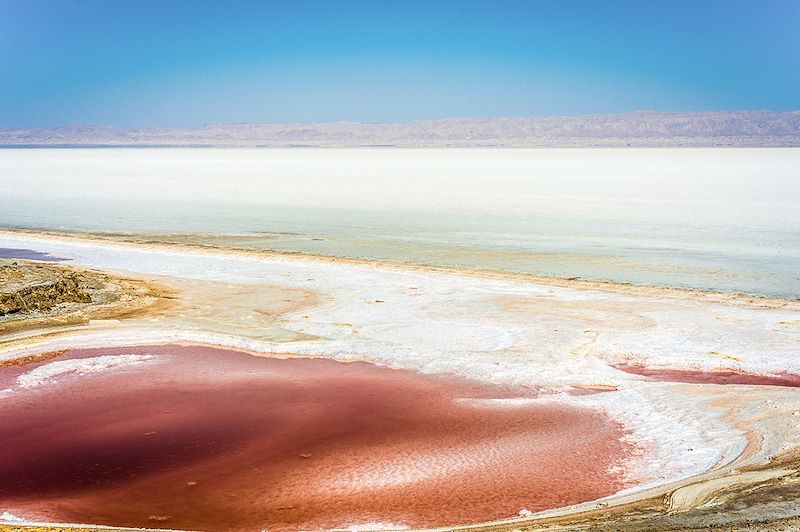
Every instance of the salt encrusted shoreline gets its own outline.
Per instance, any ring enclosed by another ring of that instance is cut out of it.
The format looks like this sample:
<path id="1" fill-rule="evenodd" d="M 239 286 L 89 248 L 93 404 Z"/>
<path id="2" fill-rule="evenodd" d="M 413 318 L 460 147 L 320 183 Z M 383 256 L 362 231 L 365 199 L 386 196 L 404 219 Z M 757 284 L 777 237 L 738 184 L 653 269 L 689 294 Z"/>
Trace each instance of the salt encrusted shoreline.
<path id="1" fill-rule="evenodd" d="M 442 273 L 484 279 L 502 280 L 578 289 L 588 289 L 624 293 L 695 299 L 711 302 L 800 311 L 800 298 L 779 298 L 739 292 L 724 292 L 681 287 L 675 287 L 573 277 L 561 277 L 478 269 L 464 269 L 445 266 L 392 261 L 387 259 L 366 259 L 313 254 L 301 252 L 260 249 L 201 243 L 194 240 L 183 242 L 172 240 L 163 240 L 156 234 L 85 232 L 5 227 L 0 229 L 0 238 L 30 237 L 39 240 L 72 241 L 116 244 L 137 249 L 198 251 L 212 255 L 234 255 L 244 257 L 281 258 L 296 261 L 305 261 L 374 267 L 400 271 Z"/>
<path id="2" fill-rule="evenodd" d="M 129 366 L 149 360 L 154 357 L 147 355 L 126 354 L 122 355 L 107 355 L 85 360 L 59 360 L 47 363 L 17 377 L 16 382 L 20 388 L 33 388 L 44 385 L 62 375 L 73 373 L 79 375 L 102 372 L 113 368 Z"/>
<path id="3" fill-rule="evenodd" d="M 499 274 L 490 275 L 373 264 L 356 261 L 144 245 L 21 233 L 1 232 L 0 244 L 35 246 L 73 259 L 75 264 L 142 276 L 244 285 L 270 284 L 285 289 L 315 290 L 320 301 L 309 308 L 280 314 L 279 327 L 298 336 L 289 341 L 231 330 L 209 331 L 167 318 L 144 327 L 133 320 L 111 326 L 83 328 L 80 333 L 22 339 L 0 353 L 0 358 L 17 357 L 52 349 L 181 341 L 226 345 L 261 354 L 281 353 L 291 356 L 324 356 L 339 360 L 360 360 L 421 371 L 456 373 L 472 378 L 542 387 L 544 399 L 601 407 L 633 429 L 632 438 L 644 449 L 640 462 L 632 465 L 637 477 L 651 479 L 604 502 L 611 506 L 673 491 L 682 485 L 726 475 L 744 466 L 759 465 L 798 446 L 800 434 L 789 416 L 800 409 L 796 389 L 759 386 L 725 386 L 651 382 L 613 369 L 609 363 L 622 361 L 691 369 L 735 368 L 762 374 L 778 371 L 800 372 L 797 356 L 800 318 L 799 302 L 601 283 L 536 280 Z M 613 391 L 582 396 L 568 394 L 575 387 L 603 387 Z M 596 502 L 569 511 L 596 509 Z M 232 324 L 235 316 L 223 316 L 220 321 Z"/>

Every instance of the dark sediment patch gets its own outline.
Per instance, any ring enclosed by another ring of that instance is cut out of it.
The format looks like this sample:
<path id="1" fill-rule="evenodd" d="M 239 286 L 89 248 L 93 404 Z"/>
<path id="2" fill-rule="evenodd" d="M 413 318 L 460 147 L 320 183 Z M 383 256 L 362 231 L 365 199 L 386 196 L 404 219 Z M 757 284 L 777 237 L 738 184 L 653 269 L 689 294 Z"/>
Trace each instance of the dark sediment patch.
<path id="1" fill-rule="evenodd" d="M 328 360 L 259 358 L 240 352 L 207 347 L 171 345 L 66 351 L 57 359 L 0 368 L 0 387 L 13 389 L 0 397 L 0 480 L 0 509 L 30 518 L 66 522 L 213 530 L 306 529 L 332 528 L 375 522 L 419 527 L 474 522 L 513 516 L 523 507 L 533 511 L 604 497 L 629 485 L 618 473 L 632 449 L 622 441 L 624 427 L 598 411 L 563 405 L 499 405 L 485 399 L 516 397 L 531 392 L 383 368 L 363 363 L 343 364 Z M 137 364 L 84 374 L 65 372 L 31 389 L 18 386 L 15 378 L 44 365 L 121 353 L 153 356 Z"/>
<path id="2" fill-rule="evenodd" d="M 612 368 L 631 374 L 639 375 L 661 382 L 675 382 L 699 384 L 744 385 L 759 385 L 793 387 L 800 387 L 800 375 L 791 373 L 781 372 L 769 375 L 761 375 L 748 372 L 729 369 L 715 369 L 711 370 L 687 369 L 654 368 L 638 364 L 613 364 Z"/>
<path id="3" fill-rule="evenodd" d="M 69 261 L 71 259 L 51 255 L 48 253 L 28 249 L 6 248 L 0 247 L 0 259 L 16 259 L 35 260 L 53 262 Z"/>

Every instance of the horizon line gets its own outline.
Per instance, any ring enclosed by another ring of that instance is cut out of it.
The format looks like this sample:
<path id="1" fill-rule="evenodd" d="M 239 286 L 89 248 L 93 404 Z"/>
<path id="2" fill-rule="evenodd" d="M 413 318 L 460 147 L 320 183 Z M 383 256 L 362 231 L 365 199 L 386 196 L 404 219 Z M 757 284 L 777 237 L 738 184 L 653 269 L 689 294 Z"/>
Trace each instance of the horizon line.
<path id="1" fill-rule="evenodd" d="M 420 118 L 407 120 L 385 121 L 339 120 L 297 121 L 277 121 L 273 122 L 253 121 L 208 122 L 198 126 L 171 125 L 126 126 L 103 123 L 78 122 L 64 125 L 42 126 L 12 126 L 0 125 L 0 130 L 16 129 L 21 130 L 50 129 L 61 129 L 85 127 L 95 127 L 134 130 L 166 128 L 181 129 L 200 129 L 213 126 L 248 125 L 287 125 L 335 124 L 384 125 L 393 125 L 462 120 L 488 120 L 521 119 L 529 120 L 542 119 L 627 116 L 639 114 L 666 115 L 734 114 L 741 113 L 799 114 L 800 109 L 776 110 L 767 108 L 753 109 L 713 109 L 689 111 L 664 111 L 645 108 L 630 111 L 618 112 L 607 112 L 567 114 L 523 115 L 484 115 L 478 116 L 458 115 L 436 118 Z"/>

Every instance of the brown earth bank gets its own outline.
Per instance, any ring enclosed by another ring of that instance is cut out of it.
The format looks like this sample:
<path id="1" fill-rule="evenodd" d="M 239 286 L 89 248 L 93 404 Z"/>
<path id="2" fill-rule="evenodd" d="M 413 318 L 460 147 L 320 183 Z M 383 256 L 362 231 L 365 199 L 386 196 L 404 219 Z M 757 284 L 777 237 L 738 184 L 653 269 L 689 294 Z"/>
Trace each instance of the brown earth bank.
<path id="1" fill-rule="evenodd" d="M 36 311 L 47 311 L 62 303 L 91 303 L 91 297 L 88 293 L 86 283 L 82 282 L 76 273 L 68 271 L 55 271 L 51 268 L 39 265 L 21 265 L 16 262 L 0 265 L 0 278 L 3 282 L 0 286 L 0 316 L 5 316 L 21 313 Z"/>
<path id="2" fill-rule="evenodd" d="M 155 305 L 166 306 L 173 295 L 170 290 L 155 283 L 138 279 L 113 276 L 100 271 L 78 268 L 62 264 L 15 260 L 0 260 L 0 335 L 15 333 L 36 328 L 86 324 L 90 319 L 107 319 L 133 315 Z"/>

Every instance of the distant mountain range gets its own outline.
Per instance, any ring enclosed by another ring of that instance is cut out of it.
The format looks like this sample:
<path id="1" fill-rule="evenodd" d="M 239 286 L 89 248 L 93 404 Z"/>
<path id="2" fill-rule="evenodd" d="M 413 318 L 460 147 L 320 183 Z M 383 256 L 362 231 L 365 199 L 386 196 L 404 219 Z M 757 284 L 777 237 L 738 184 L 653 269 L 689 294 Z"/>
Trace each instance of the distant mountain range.
<path id="1" fill-rule="evenodd" d="M 800 111 L 782 112 L 760 111 L 706 112 L 674 112 L 637 111 L 632 113 L 576 116 L 485 118 L 454 118 L 396 123 L 329 122 L 319 123 L 216 124 L 195 128 L 154 127 L 150 128 L 121 128 L 102 126 L 77 126 L 50 128 L 0 128 L 0 146 L 189 146 L 226 147 L 281 147 L 304 146 L 337 147 L 382 146 L 407 147 L 637 147 L 784 146 L 800 146 Z"/>

